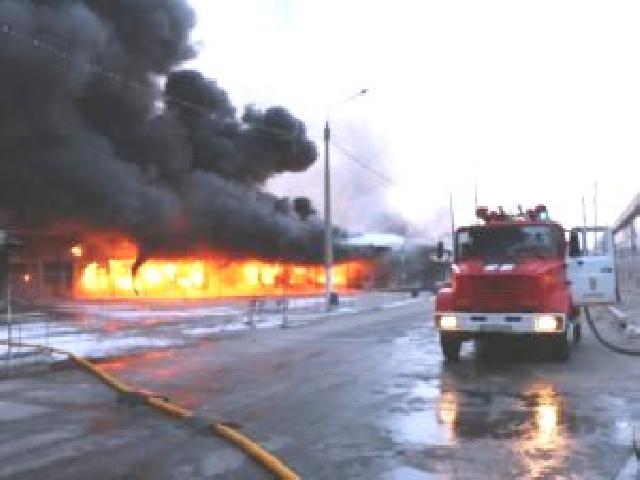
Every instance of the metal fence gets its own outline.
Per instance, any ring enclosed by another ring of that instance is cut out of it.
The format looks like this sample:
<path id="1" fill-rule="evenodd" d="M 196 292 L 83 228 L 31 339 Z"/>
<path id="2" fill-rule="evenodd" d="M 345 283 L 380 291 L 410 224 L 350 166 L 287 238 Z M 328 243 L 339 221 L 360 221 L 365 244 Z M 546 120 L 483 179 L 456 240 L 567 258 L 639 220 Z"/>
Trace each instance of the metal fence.
<path id="1" fill-rule="evenodd" d="M 361 292 L 342 295 L 336 308 L 326 313 L 324 297 L 283 297 L 232 299 L 207 303 L 200 302 L 169 305 L 148 303 L 92 303 L 64 302 L 46 310 L 25 309 L 24 303 L 16 310 L 9 291 L 0 315 L 0 377 L 11 376 L 18 370 L 48 367 L 52 360 L 57 360 L 34 349 L 10 345 L 22 342 L 61 348 L 91 358 L 101 358 L 139 353 L 152 349 L 190 346 L 209 337 L 259 329 L 294 327 L 354 313 L 371 312 L 398 305 L 413 298 L 409 292 Z"/>

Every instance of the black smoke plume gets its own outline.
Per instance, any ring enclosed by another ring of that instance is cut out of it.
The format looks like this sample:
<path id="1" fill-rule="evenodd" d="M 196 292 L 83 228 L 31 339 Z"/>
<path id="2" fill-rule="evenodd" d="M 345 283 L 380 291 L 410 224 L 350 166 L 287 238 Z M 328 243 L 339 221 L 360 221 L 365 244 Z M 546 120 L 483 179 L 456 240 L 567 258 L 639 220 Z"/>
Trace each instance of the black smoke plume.
<path id="1" fill-rule="evenodd" d="M 213 247 L 242 253 L 312 260 L 321 254 L 322 231 L 309 202 L 297 200 L 292 205 L 260 190 L 265 181 L 277 173 L 305 171 L 318 156 L 303 123 L 281 106 L 260 110 L 250 105 L 238 113 L 219 84 L 196 71 L 179 69 L 179 65 L 195 55 L 188 38 L 196 19 L 186 0 L 0 0 L 0 208 L 14 225 L 39 228 L 64 223 L 127 234 L 142 244 L 145 254 L 178 252 L 197 247 Z"/>

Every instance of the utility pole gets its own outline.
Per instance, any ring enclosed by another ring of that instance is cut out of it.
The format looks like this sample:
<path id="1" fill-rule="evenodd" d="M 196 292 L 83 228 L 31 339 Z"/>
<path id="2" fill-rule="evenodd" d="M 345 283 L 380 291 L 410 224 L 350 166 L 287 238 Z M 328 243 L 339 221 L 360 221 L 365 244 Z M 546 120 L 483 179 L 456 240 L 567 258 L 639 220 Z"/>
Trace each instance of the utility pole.
<path id="1" fill-rule="evenodd" d="M 324 233 L 325 259 L 325 294 L 326 310 L 329 311 L 332 305 L 332 289 L 333 285 L 332 278 L 333 250 L 332 222 L 331 213 L 330 163 L 330 141 L 331 133 L 328 118 L 324 128 L 325 165 L 324 174 L 324 205 L 325 229 Z"/>
<path id="2" fill-rule="evenodd" d="M 582 245 L 581 249 L 584 255 L 585 254 L 587 253 L 587 236 L 586 227 L 587 229 L 586 209 L 585 198 L 583 194 L 582 197 L 582 204 L 583 222 L 584 228 L 583 228 L 581 237 L 582 239 Z"/>
<path id="3" fill-rule="evenodd" d="M 594 195 L 593 199 L 594 209 L 594 227 L 599 225 L 598 224 L 598 219 L 597 198 L 597 181 L 595 181 L 594 184 Z"/>
<path id="4" fill-rule="evenodd" d="M 11 278 L 10 274 L 7 275 L 6 294 L 6 300 L 7 304 L 6 308 L 7 324 L 7 334 L 8 340 L 7 347 L 8 351 L 7 353 L 8 365 L 8 370 L 10 375 L 12 371 L 12 348 L 13 344 L 12 331 L 13 324 L 12 303 Z"/>
<path id="5" fill-rule="evenodd" d="M 455 222 L 454 217 L 453 198 L 451 190 L 450 192 L 450 200 L 449 204 L 450 208 L 451 233 L 452 249 L 454 248 L 455 238 Z"/>
<path id="6" fill-rule="evenodd" d="M 333 299 L 333 278 L 332 274 L 333 260 L 333 236 L 332 225 L 331 194 L 330 171 L 330 146 L 331 132 L 329 118 L 330 111 L 335 107 L 366 94 L 369 89 L 362 89 L 356 93 L 332 105 L 327 109 L 326 120 L 323 134 L 324 140 L 325 167 L 324 174 L 324 214 L 325 218 L 324 229 L 325 281 L 325 305 L 327 313 L 331 310 Z"/>
<path id="7" fill-rule="evenodd" d="M 6 305 L 7 331 L 7 361 L 9 374 L 11 374 L 12 368 L 13 344 L 12 346 L 13 338 L 13 299 L 11 270 L 9 258 L 12 249 L 21 246 L 22 242 L 9 236 L 8 232 L 0 229 L 0 289 L 5 288 L 4 292 L 0 293 L 5 295 Z M 18 328 L 21 336 L 21 327 L 19 324 Z"/>
<path id="8" fill-rule="evenodd" d="M 478 190 L 477 179 L 474 184 L 474 215 L 477 210 L 478 206 Z"/>

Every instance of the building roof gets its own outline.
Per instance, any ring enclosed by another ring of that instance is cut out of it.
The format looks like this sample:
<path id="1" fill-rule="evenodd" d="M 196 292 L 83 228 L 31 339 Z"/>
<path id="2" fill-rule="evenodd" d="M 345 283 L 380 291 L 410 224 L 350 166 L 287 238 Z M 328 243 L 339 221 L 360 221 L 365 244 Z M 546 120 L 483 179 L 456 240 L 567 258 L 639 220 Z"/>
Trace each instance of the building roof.
<path id="1" fill-rule="evenodd" d="M 342 245 L 358 247 L 377 247 L 396 248 L 401 246 L 406 243 L 406 238 L 399 235 L 388 233 L 364 233 L 344 239 L 340 242 Z"/>

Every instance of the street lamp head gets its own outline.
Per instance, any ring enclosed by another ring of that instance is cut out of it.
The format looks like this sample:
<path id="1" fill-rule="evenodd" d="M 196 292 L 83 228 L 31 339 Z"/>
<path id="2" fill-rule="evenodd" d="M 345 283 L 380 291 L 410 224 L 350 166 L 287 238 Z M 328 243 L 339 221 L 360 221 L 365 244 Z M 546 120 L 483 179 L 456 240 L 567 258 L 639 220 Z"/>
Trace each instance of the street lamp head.
<path id="1" fill-rule="evenodd" d="M 328 117 L 330 112 L 336 107 L 343 104 L 353 100 L 368 93 L 370 89 L 364 88 L 360 90 L 348 97 L 327 107 L 327 112 L 326 116 Z"/>

